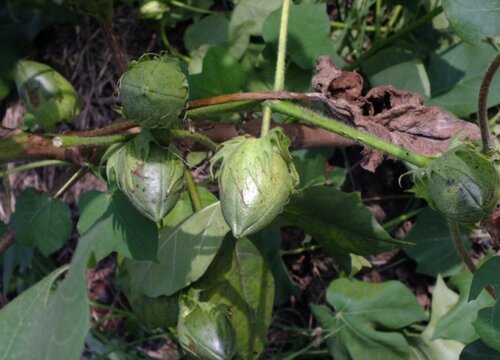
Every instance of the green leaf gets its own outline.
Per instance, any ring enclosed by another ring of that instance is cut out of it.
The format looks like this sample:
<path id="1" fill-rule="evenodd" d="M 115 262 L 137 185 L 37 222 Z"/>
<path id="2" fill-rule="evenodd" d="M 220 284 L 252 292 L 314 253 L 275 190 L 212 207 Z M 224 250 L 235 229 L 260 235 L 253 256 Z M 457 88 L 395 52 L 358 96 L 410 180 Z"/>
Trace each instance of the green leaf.
<path id="1" fill-rule="evenodd" d="M 378 224 L 371 214 L 363 205 L 359 193 L 345 193 L 333 187 L 321 186 L 314 186 L 303 190 L 292 196 L 290 202 L 285 208 L 284 217 L 304 230 L 322 245 L 331 253 L 352 253 L 362 255 L 367 255 L 386 251 L 396 244 L 403 245 L 407 243 L 395 240 Z"/>
<path id="2" fill-rule="evenodd" d="M 436 359 L 445 360 L 453 360 L 457 359 L 464 346 L 462 343 L 454 340 L 436 339 L 435 334 L 437 323 L 459 302 L 459 296 L 447 287 L 441 276 L 438 276 L 435 288 L 433 292 L 431 308 L 431 315 L 430 320 L 426 327 L 420 336 L 409 336 L 409 341 L 411 345 L 411 359 L 420 360 L 432 360 Z"/>
<path id="3" fill-rule="evenodd" d="M 325 157 L 318 153 L 315 158 L 309 158 L 309 157 L 302 159 L 296 156 L 293 157 L 294 164 L 299 175 L 300 183 L 299 188 L 305 188 L 320 185 L 332 184 L 338 188 L 343 184 L 347 171 L 346 169 L 340 167 L 336 167 L 331 171 L 326 171 L 326 165 L 327 161 Z"/>
<path id="4" fill-rule="evenodd" d="M 217 304 L 226 304 L 229 308 L 231 315 L 231 321 L 236 333 L 236 353 L 238 357 L 244 359 L 257 359 L 262 352 L 266 341 L 267 331 L 271 321 L 274 292 L 274 283 L 270 268 L 255 246 L 246 238 L 236 239 L 228 237 L 218 256 L 198 285 L 205 289 L 202 293 L 202 300 Z"/>
<path id="5" fill-rule="evenodd" d="M 5 297 L 10 289 L 11 279 L 17 269 L 21 273 L 32 273 L 32 264 L 34 256 L 34 249 L 35 248 L 21 245 L 19 243 L 15 243 L 7 249 L 0 257 L 0 263 L 2 266 L 2 292 Z"/>
<path id="6" fill-rule="evenodd" d="M 172 327 L 177 325 L 179 309 L 179 293 L 169 296 L 149 297 L 136 290 L 139 290 L 131 286 L 131 279 L 129 274 L 126 271 L 120 274 L 118 281 L 120 287 L 124 292 L 135 316 L 150 329 L 153 329 L 161 327 Z"/>
<path id="7" fill-rule="evenodd" d="M 477 0 L 473 2 L 466 0 L 443 0 L 441 4 L 453 30 L 464 40 L 471 43 L 478 43 L 488 37 L 495 37 L 500 35 L 500 23 L 498 20 L 500 17 L 500 9 L 498 0 Z"/>
<path id="8" fill-rule="evenodd" d="M 73 123 L 80 112 L 81 106 L 79 97 L 72 85 L 60 74 L 48 65 L 32 61 L 20 60 L 17 64 L 16 68 L 15 79 L 17 90 L 26 107 L 27 111 L 35 116 L 39 124 L 49 130 L 54 130 L 59 122 L 66 122 Z"/>
<path id="9" fill-rule="evenodd" d="M 486 345 L 500 352 L 500 303 L 497 298 L 494 306 L 481 309 L 478 313 L 477 319 L 473 323 L 474 328 Z M 494 256 L 481 266 L 478 269 L 474 275 L 470 292 L 469 299 L 473 299 L 477 298 L 480 292 L 485 286 L 489 285 L 493 287 L 497 295 L 500 289 L 500 279 L 498 275 L 500 272 L 500 256 Z"/>
<path id="10" fill-rule="evenodd" d="M 485 286 L 488 285 L 492 285 L 497 293 L 500 291 L 500 277 L 497 275 L 500 274 L 500 256 L 494 256 L 480 266 L 474 275 L 469 296 L 469 300 L 477 298 L 477 297 Z"/>
<path id="11" fill-rule="evenodd" d="M 229 54 L 227 50 L 216 46 L 211 46 L 207 52 L 203 60 L 203 64 L 202 73 L 189 76 L 190 92 L 190 99 L 195 99 L 229 93 L 240 92 L 245 81 L 245 75 L 241 66 L 234 57 Z"/>
<path id="12" fill-rule="evenodd" d="M 405 253 L 417 263 L 416 272 L 436 277 L 439 273 L 443 276 L 450 276 L 460 271 L 463 267 L 463 261 L 461 256 L 456 249 L 448 227 L 448 223 L 445 217 L 438 212 L 427 207 L 418 214 L 416 222 L 410 231 L 403 240 L 410 242 L 415 243 L 415 246 L 404 248 Z M 466 232 L 462 232 L 462 241 L 465 247 L 470 248 L 471 244 L 468 240 L 468 236 Z"/>
<path id="13" fill-rule="evenodd" d="M 281 255 L 281 241 L 282 239 L 280 226 L 272 225 L 259 232 L 251 236 L 252 241 L 269 264 L 273 275 L 275 286 L 275 290 L 274 305 L 280 305 L 289 299 L 291 295 L 300 296 L 300 290 L 290 277 L 286 266 Z"/>
<path id="14" fill-rule="evenodd" d="M 182 289 L 198 279 L 203 275 L 217 253 L 224 237 L 229 229 L 223 218 L 219 203 L 215 203 L 199 211 L 174 228 L 163 228 L 159 234 L 158 262 L 126 260 L 125 265 L 131 275 L 132 287 L 144 294 L 151 297 L 156 297 L 162 295 L 171 295 Z"/>
<path id="15" fill-rule="evenodd" d="M 500 351 L 497 351 L 487 346 L 484 342 L 479 339 L 469 344 L 465 347 L 460 355 L 460 360 L 475 360 L 479 359 L 490 360 L 500 360 Z"/>
<path id="16" fill-rule="evenodd" d="M 472 324 L 477 315 L 478 310 L 485 307 L 493 305 L 494 301 L 484 289 L 476 300 L 468 301 L 470 288 L 472 280 L 472 275 L 469 270 L 464 269 L 450 278 L 448 285 L 459 292 L 459 300 L 454 307 L 447 312 L 438 322 L 433 337 L 436 338 L 453 339 L 465 344 L 467 344 L 475 340 L 478 336 L 473 327 Z M 457 322 L 462 325 L 457 326 Z"/>
<path id="17" fill-rule="evenodd" d="M 109 192 L 89 191 L 82 195 L 79 202 L 80 216 L 77 227 L 80 234 L 84 234 L 92 228 L 99 228 L 95 235 L 99 238 L 94 249 L 97 262 L 114 251 L 126 257 L 140 260 L 155 259 L 158 245 L 158 233 L 156 224 L 139 213 L 127 199 L 123 193 L 118 190 Z"/>
<path id="18" fill-rule="evenodd" d="M 184 191 L 179 200 L 173 210 L 163 219 L 162 223 L 164 227 L 172 227 L 176 226 L 195 212 L 192 203 L 189 193 L 190 192 Z M 215 203 L 218 202 L 218 198 L 205 188 L 197 186 L 198 192 L 201 202 L 203 208 Z"/>
<path id="19" fill-rule="evenodd" d="M 334 313 L 326 305 L 312 305 L 314 315 L 321 325 L 330 354 L 337 360 L 350 360 L 365 359 L 368 353 L 370 359 L 382 359 L 386 360 L 401 359 L 409 359 L 409 346 L 404 336 L 397 330 L 426 318 L 425 312 L 411 292 L 401 283 L 394 281 L 376 284 L 363 282 L 353 279 L 340 278 L 332 282 L 328 288 L 326 298 L 328 303 L 335 308 Z"/>
<path id="20" fill-rule="evenodd" d="M 53 290 L 58 278 L 60 278 L 65 269 L 61 268 L 56 270 L 26 291 L 0 311 L 0 359 L 11 360 L 80 359 L 84 344 L 85 338 L 90 327 L 90 316 L 87 292 L 86 268 L 96 237 L 96 229 L 92 229 L 80 239 L 66 277 L 57 284 L 57 289 Z"/>
<path id="21" fill-rule="evenodd" d="M 205 17 L 189 26 L 184 34 L 184 43 L 186 48 L 190 53 L 203 45 L 218 45 L 225 48 L 229 42 L 229 21 L 224 13 L 219 12 Z"/>
<path id="22" fill-rule="evenodd" d="M 231 28 L 235 28 L 246 23 L 250 23 L 249 33 L 254 36 L 258 36 L 262 35 L 262 28 L 265 20 L 269 14 L 280 7 L 282 3 L 282 0 L 239 0 L 235 1 L 236 5 L 232 13 L 230 23 Z"/>
<path id="23" fill-rule="evenodd" d="M 287 52 L 292 60 L 294 62 L 303 69 L 314 69 L 316 58 L 320 55 L 326 55 L 335 56 L 333 45 L 333 41 L 330 37 L 330 21 L 326 9 L 326 4 L 317 4 L 304 3 L 297 5 L 291 4 L 289 19 L 288 29 Z M 276 45 L 278 42 L 280 21 L 281 17 L 281 10 L 277 10 L 269 15 L 264 24 L 263 32 L 263 36 L 266 43 Z"/>
<path id="24" fill-rule="evenodd" d="M 59 268 L 47 276 L 31 288 L 27 290 L 6 306 L 0 312 L 0 319 L 2 322 L 0 329 L 0 358 L 3 360 L 30 359 L 34 359 L 33 356 L 40 356 L 40 352 L 34 353 L 34 345 L 32 342 L 37 336 L 34 330 L 40 326 L 39 320 L 43 317 L 47 301 L 50 295 L 50 291 L 53 285 L 66 269 Z M 44 329 L 39 335 L 47 334 Z"/>
<path id="25" fill-rule="evenodd" d="M 34 188 L 29 188 L 21 193 L 17 200 L 16 209 L 13 220 L 13 225 L 16 235 L 16 240 L 20 244 L 37 247 L 45 257 L 61 248 L 70 237 L 72 228 L 71 214 L 68 206 L 61 201 L 57 199 L 50 198 L 49 193 L 37 193 Z"/>
<path id="26" fill-rule="evenodd" d="M 184 35 L 184 42 L 190 54 L 193 55 L 202 48 L 208 45 L 218 45 L 228 50 L 231 55 L 238 59 L 243 55 L 250 41 L 250 32 L 255 22 L 249 21 L 231 27 L 229 21 L 224 13 L 219 12 L 205 17 L 188 27 Z"/>
<path id="27" fill-rule="evenodd" d="M 476 111 L 477 105 L 477 96 L 481 82 L 487 67 L 496 54 L 496 50 L 490 45 L 486 43 L 481 43 L 475 46 L 464 43 L 459 43 L 431 56 L 427 67 L 427 71 L 431 85 L 431 95 L 430 104 L 440 106 L 453 113 L 458 117 L 467 117 Z M 492 82 L 488 98 L 488 106 L 492 106 L 500 102 L 500 77 L 495 77 Z"/>
<path id="28" fill-rule="evenodd" d="M 480 310 L 476 319 L 473 323 L 474 328 L 486 345 L 500 352 L 500 306 L 497 301 L 497 303 L 495 306 L 486 308 Z"/>
<path id="29" fill-rule="evenodd" d="M 386 85 L 391 85 L 396 88 L 413 92 L 420 94 L 426 97 L 430 97 L 430 84 L 425 67 L 420 59 L 416 58 L 414 52 L 396 47 L 390 47 L 378 52 L 365 61 L 362 65 L 362 70 L 367 76 L 370 83 L 371 87 Z"/>

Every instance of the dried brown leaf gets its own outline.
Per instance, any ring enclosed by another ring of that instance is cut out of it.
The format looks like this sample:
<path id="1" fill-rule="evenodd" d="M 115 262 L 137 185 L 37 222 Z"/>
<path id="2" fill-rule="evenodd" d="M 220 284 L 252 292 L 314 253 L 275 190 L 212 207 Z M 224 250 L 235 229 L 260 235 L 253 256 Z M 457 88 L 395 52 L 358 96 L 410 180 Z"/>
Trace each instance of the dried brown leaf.
<path id="1" fill-rule="evenodd" d="M 331 117 L 397 145 L 424 155 L 436 155 L 447 150 L 453 137 L 457 137 L 461 140 L 468 139 L 474 141 L 480 139 L 479 129 L 476 125 L 456 118 L 437 107 L 426 107 L 423 103 L 422 95 L 396 89 L 391 85 L 376 87 L 368 91 L 366 95 L 362 96 L 363 79 L 357 72 L 345 72 L 336 67 L 328 56 L 320 56 L 317 61 L 317 73 L 312 80 L 312 85 L 314 89 L 322 94 L 327 112 Z M 362 167 L 370 171 L 374 171 L 384 159 L 384 155 L 378 151 L 366 147 L 363 151 Z"/>

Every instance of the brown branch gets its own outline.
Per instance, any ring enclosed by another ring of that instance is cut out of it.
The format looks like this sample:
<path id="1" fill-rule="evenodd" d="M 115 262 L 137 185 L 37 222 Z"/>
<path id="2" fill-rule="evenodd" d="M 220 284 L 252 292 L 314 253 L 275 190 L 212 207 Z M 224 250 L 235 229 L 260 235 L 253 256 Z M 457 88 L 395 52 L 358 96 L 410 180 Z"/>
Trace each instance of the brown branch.
<path id="1" fill-rule="evenodd" d="M 263 100 L 261 101 L 270 100 L 295 100 L 302 101 L 319 100 L 322 94 L 314 93 L 301 93 L 281 91 L 277 92 L 251 92 L 227 94 L 216 96 L 195 100 L 189 102 L 188 109 L 195 109 L 214 105 L 218 105 L 242 101 Z"/>
<path id="2" fill-rule="evenodd" d="M 487 103 L 489 88 L 493 79 L 495 74 L 500 66 L 500 52 L 499 52 L 489 66 L 485 74 L 481 84 L 479 93 L 478 102 L 478 124 L 480 128 L 481 132 L 481 137 L 483 149 L 483 153 L 487 154 L 491 154 L 494 150 L 494 144 L 490 138 L 491 135 L 489 131 L 487 113 Z"/>
<path id="3" fill-rule="evenodd" d="M 70 162 L 76 164 L 84 164 L 84 157 L 81 150 L 77 148 L 58 148 L 53 145 L 50 138 L 36 134 L 27 133 L 17 129 L 10 129 L 0 126 L 0 163 L 20 160 L 33 159 L 55 159 Z"/>
<path id="4" fill-rule="evenodd" d="M 86 131 L 68 131 L 63 134 L 66 135 L 73 135 L 83 137 L 108 136 L 109 135 L 118 134 L 137 127 L 138 129 L 140 126 L 132 120 L 122 120 L 124 121 L 119 121 L 102 128 Z"/>

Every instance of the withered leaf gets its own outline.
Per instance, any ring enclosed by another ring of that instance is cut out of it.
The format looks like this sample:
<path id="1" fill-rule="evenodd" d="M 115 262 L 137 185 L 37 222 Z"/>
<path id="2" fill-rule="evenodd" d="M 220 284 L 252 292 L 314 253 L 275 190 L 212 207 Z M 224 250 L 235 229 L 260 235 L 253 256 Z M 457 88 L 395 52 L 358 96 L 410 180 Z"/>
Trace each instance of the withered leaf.
<path id="1" fill-rule="evenodd" d="M 424 155 L 436 155 L 447 150 L 451 139 L 457 135 L 460 140 L 468 139 L 474 141 L 480 139 L 479 129 L 476 125 L 456 118 L 437 107 L 426 107 L 423 102 L 423 98 L 418 94 L 396 89 L 390 85 L 372 88 L 363 97 L 362 93 L 363 79 L 357 72 L 345 72 L 336 67 L 328 56 L 321 56 L 317 59 L 316 74 L 312 80 L 312 88 L 323 95 L 322 100 L 325 104 L 327 113 L 333 118 L 395 144 Z M 374 171 L 384 159 L 384 155 L 378 151 L 365 147 L 361 166 L 367 170 Z"/>

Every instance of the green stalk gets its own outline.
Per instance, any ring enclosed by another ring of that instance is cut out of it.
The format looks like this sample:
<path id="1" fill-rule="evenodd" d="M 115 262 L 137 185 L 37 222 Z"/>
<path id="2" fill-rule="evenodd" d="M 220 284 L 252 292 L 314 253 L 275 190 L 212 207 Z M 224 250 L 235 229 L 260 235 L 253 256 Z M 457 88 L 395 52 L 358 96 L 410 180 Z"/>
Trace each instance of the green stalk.
<path id="1" fill-rule="evenodd" d="M 21 165 L 11 169 L 8 169 L 2 172 L 0 172 L 0 177 L 6 176 L 12 174 L 28 170 L 41 167 L 52 166 L 65 166 L 72 165 L 69 163 L 64 161 L 56 160 L 41 160 L 43 161 L 39 161 Z"/>
<path id="2" fill-rule="evenodd" d="M 176 129 L 178 130 L 170 130 L 170 132 L 174 137 L 179 138 L 190 138 L 203 145 L 212 151 L 216 151 L 218 144 L 206 136 L 202 134 L 198 133 L 193 133 L 187 130 L 180 130 Z"/>
<path id="3" fill-rule="evenodd" d="M 283 5 L 282 9 L 280 27 L 276 68 L 273 91 L 280 91 L 284 88 L 285 78 L 285 64 L 287 40 L 288 24 L 291 0 L 283 0 Z M 261 137 L 264 137 L 270 130 L 272 110 L 268 106 L 264 106 L 263 119 L 261 127 Z"/>
<path id="4" fill-rule="evenodd" d="M 55 192 L 52 197 L 54 198 L 58 198 L 64 194 L 82 175 L 83 173 L 87 171 L 87 168 L 80 168 L 68 179 L 65 184 Z"/>
<path id="5" fill-rule="evenodd" d="M 184 172 L 184 176 L 186 183 L 188 192 L 190 196 L 193 207 L 195 211 L 195 212 L 199 211 L 203 208 L 200 196 L 197 187 L 190 170 L 185 168 Z"/>
<path id="6" fill-rule="evenodd" d="M 375 11 L 375 41 L 378 41 L 381 30 L 381 23 L 382 11 L 382 7 L 381 0 L 376 0 Z"/>
<path id="7" fill-rule="evenodd" d="M 163 42 L 167 49 L 175 56 L 187 63 L 191 63 L 191 58 L 181 53 L 174 47 L 173 47 L 168 38 L 165 31 L 165 24 L 163 20 L 160 23 L 160 35 Z"/>
<path id="8" fill-rule="evenodd" d="M 392 13 L 391 17 L 387 25 L 388 29 L 391 30 L 395 23 L 397 19 L 403 8 L 401 5 L 397 5 L 394 9 Z"/>
<path id="9" fill-rule="evenodd" d="M 351 24 L 347 24 L 343 22 L 335 21 L 331 21 L 330 23 L 333 28 L 338 29 L 348 29 L 353 28 Z M 368 32 L 374 32 L 376 31 L 375 26 L 371 25 L 366 25 L 365 27 L 365 31 Z M 390 29 L 387 27 L 381 26 L 379 30 L 384 33 L 389 31 Z"/>
<path id="10" fill-rule="evenodd" d="M 333 119 L 320 114 L 311 110 L 288 102 L 276 101 L 266 101 L 266 104 L 273 110 L 286 115 L 291 116 L 304 122 L 324 129 L 342 136 L 361 142 L 365 145 L 397 158 L 401 160 L 406 161 L 418 167 L 426 167 L 434 158 L 425 156 L 385 141 L 378 138 L 372 135 L 358 130 Z"/>
<path id="11" fill-rule="evenodd" d="M 189 119 L 193 120 L 202 119 L 215 115 L 228 112 L 235 112 L 252 109 L 253 108 L 262 102 L 262 100 L 243 100 L 245 101 L 240 101 L 228 103 L 211 105 L 190 109 L 186 111 L 186 115 Z"/>
<path id="12" fill-rule="evenodd" d="M 393 227 L 416 216 L 417 214 L 421 212 L 422 208 L 418 208 L 420 209 L 413 210 L 399 216 L 388 221 L 381 225 L 384 229 L 388 229 Z"/>
<path id="13" fill-rule="evenodd" d="M 63 148 L 79 146 L 91 146 L 106 145 L 120 142 L 124 142 L 132 138 L 136 134 L 119 134 L 115 135 L 103 136 L 87 137 L 83 137 L 71 135 L 63 135 L 54 137 L 52 140 L 53 145 L 58 148 Z"/>
<path id="14" fill-rule="evenodd" d="M 170 0 L 169 3 L 170 4 L 179 8 L 201 14 L 212 14 L 216 12 L 209 10 L 208 10 L 185 4 L 180 1 L 172 0 Z"/>

